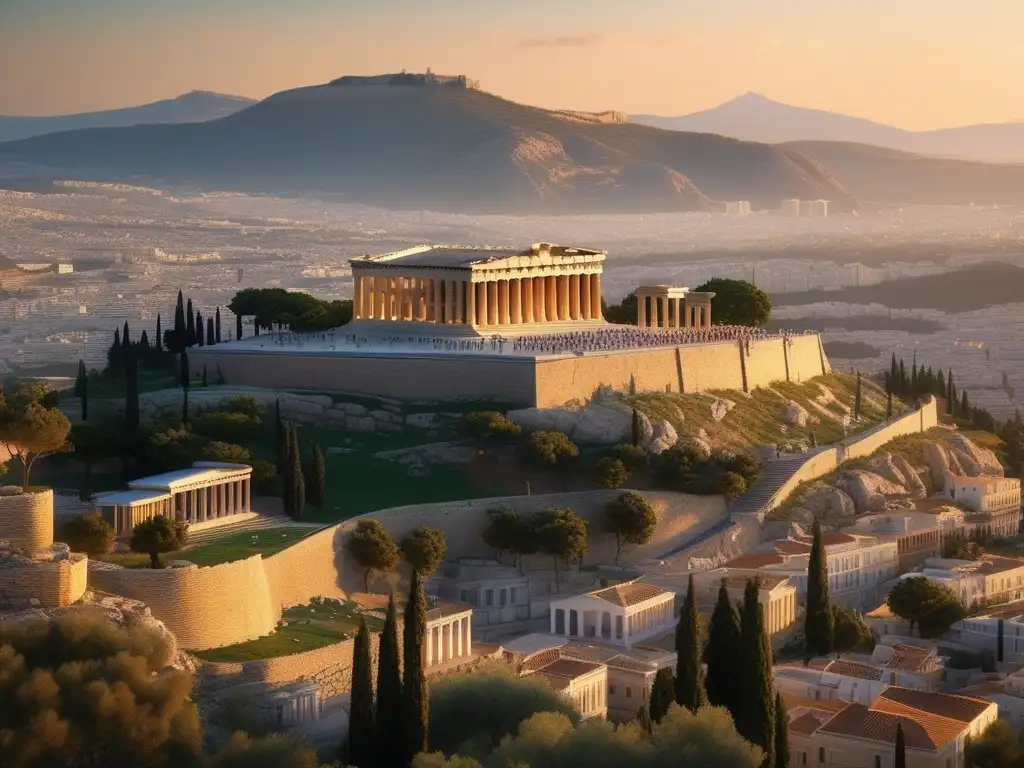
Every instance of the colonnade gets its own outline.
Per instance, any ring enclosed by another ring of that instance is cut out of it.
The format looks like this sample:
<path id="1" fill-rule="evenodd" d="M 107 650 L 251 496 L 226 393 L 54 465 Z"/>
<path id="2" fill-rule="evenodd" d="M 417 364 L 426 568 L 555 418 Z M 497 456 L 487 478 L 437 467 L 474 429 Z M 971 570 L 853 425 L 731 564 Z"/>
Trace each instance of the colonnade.
<path id="1" fill-rule="evenodd" d="M 711 328 L 711 300 L 687 296 L 674 296 L 667 294 L 641 294 L 638 290 L 637 294 L 638 312 L 638 326 L 647 328 Z"/>
<path id="2" fill-rule="evenodd" d="M 426 666 L 441 664 L 460 658 L 467 658 L 472 655 L 469 616 L 454 617 L 449 620 L 440 620 L 435 623 L 428 624 L 424 646 L 425 662 Z"/>
<path id="3" fill-rule="evenodd" d="M 251 479 L 244 478 L 174 493 L 174 503 L 178 518 L 194 524 L 230 515 L 250 512 L 251 492 Z"/>
<path id="4" fill-rule="evenodd" d="M 354 318 L 393 321 L 403 321 L 480 326 L 503 326 L 537 323 L 601 320 L 601 275 L 597 273 L 535 275 L 489 280 L 473 280 L 401 275 L 354 275 Z"/>

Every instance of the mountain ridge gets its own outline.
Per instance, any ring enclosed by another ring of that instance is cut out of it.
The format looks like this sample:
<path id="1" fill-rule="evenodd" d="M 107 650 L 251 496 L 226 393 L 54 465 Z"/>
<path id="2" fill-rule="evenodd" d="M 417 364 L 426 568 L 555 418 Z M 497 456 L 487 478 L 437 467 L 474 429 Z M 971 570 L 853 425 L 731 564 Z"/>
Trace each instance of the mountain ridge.
<path id="1" fill-rule="evenodd" d="M 807 141 L 835 141 L 873 145 L 927 156 L 995 163 L 1024 163 L 1024 121 L 978 124 L 922 131 L 911 131 L 864 118 L 826 110 L 790 105 L 749 91 L 712 108 L 685 115 L 672 117 L 645 114 L 631 115 L 631 119 L 637 123 L 670 130 L 715 133 L 745 140 L 774 144 Z"/>

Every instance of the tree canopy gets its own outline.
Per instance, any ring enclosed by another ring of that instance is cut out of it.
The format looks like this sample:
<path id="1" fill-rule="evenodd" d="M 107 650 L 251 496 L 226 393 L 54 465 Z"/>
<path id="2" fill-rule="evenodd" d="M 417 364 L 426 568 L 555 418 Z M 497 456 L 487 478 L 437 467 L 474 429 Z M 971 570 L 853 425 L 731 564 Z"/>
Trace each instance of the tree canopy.
<path id="1" fill-rule="evenodd" d="M 245 288 L 234 295 L 228 307 L 236 316 L 252 316 L 259 328 L 271 328 L 277 325 L 288 327 L 291 331 L 302 332 L 324 331 L 347 324 L 352 319 L 353 307 L 351 300 L 337 301 L 325 301 L 300 291 L 290 291 L 280 288 Z"/>
<path id="2" fill-rule="evenodd" d="M 485 543 L 494 549 L 499 555 L 504 552 L 511 552 L 518 560 L 522 555 L 535 553 L 539 546 L 532 521 L 522 518 L 514 508 L 505 506 L 487 510 L 489 522 L 482 535 Z"/>
<path id="3" fill-rule="evenodd" d="M 43 405 L 49 391 L 45 385 L 37 383 L 23 383 L 10 395 L 5 397 L 0 392 L 0 442 L 7 450 L 11 457 L 18 460 L 22 468 L 22 488 L 28 491 L 32 467 L 39 458 L 55 453 L 72 449 L 67 439 L 71 428 L 70 420 L 57 408 Z"/>
<path id="4" fill-rule="evenodd" d="M 152 568 L 161 568 L 159 554 L 180 549 L 186 543 L 188 538 L 187 525 L 186 521 L 171 519 L 160 514 L 150 519 L 139 523 L 133 529 L 130 541 L 130 547 L 134 552 L 149 553 Z"/>
<path id="5" fill-rule="evenodd" d="M 108 553 L 113 545 L 116 534 L 112 526 L 97 513 L 91 513 L 70 518 L 61 525 L 58 538 L 65 543 L 75 552 L 81 552 L 91 556 Z"/>
<path id="6" fill-rule="evenodd" d="M 560 432 L 538 430 L 531 433 L 524 443 L 523 447 L 525 460 L 533 468 L 543 470 L 550 470 L 564 466 L 570 461 L 579 456 L 579 448 L 568 436 Z"/>
<path id="7" fill-rule="evenodd" d="M 557 586 L 559 580 L 560 566 L 581 560 L 589 550 L 588 535 L 588 523 L 570 508 L 556 508 L 552 507 L 537 513 L 534 519 L 533 524 L 540 550 L 553 558 Z"/>
<path id="8" fill-rule="evenodd" d="M 366 519 L 360 521 L 345 543 L 346 551 L 364 571 L 364 590 L 368 591 L 369 577 L 372 571 L 392 572 L 397 568 L 399 561 L 399 548 L 391 534 L 375 519 Z"/>
<path id="9" fill-rule="evenodd" d="M 931 581 L 923 576 L 914 576 L 901 579 L 892 589 L 887 600 L 887 605 L 892 612 L 909 622 L 911 631 L 917 624 L 921 636 L 929 638 L 937 637 L 945 633 L 952 624 L 966 617 L 966 610 L 954 593 L 944 586 Z"/>
<path id="10" fill-rule="evenodd" d="M 402 556 L 410 566 L 416 570 L 424 577 L 429 577 L 434 573 L 443 561 L 447 545 L 445 537 L 442 531 L 426 526 L 420 526 L 402 541 L 401 546 Z"/>
<path id="11" fill-rule="evenodd" d="M 635 492 L 625 492 L 607 504 L 605 510 L 605 520 L 606 530 L 616 538 L 616 553 L 615 562 L 617 566 L 623 548 L 627 545 L 643 545 L 650 541 L 657 527 L 657 517 L 653 509 L 643 496 Z"/>
<path id="12" fill-rule="evenodd" d="M 715 296 L 712 303 L 712 323 L 720 325 L 762 326 L 769 320 L 772 307 L 770 298 L 765 292 L 748 281 L 725 278 L 714 278 L 695 288 L 696 292 L 714 292 Z"/>

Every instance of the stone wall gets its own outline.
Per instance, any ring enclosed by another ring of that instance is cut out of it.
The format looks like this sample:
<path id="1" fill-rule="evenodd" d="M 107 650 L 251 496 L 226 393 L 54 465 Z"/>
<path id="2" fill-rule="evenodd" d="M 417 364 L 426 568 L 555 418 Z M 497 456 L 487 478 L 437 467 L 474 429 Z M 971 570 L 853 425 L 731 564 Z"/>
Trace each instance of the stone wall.
<path id="1" fill-rule="evenodd" d="M 281 613 L 280 604 L 271 598 L 261 556 L 255 555 L 246 559 L 209 567 L 192 566 L 159 570 L 135 569 L 93 570 L 90 574 L 91 585 L 105 591 L 142 601 L 151 609 L 153 616 L 164 623 L 177 639 L 179 646 L 186 649 L 204 649 L 238 643 L 274 632 Z"/>
<path id="2" fill-rule="evenodd" d="M 81 599 L 86 589 L 88 561 L 85 555 L 72 555 L 69 560 L 47 561 L 34 561 L 18 566 L 0 568 L 0 603 L 9 601 L 13 607 L 28 606 L 30 600 L 38 600 L 40 607 L 51 608 L 69 605 Z"/>
<path id="3" fill-rule="evenodd" d="M 422 524 L 438 528 L 446 534 L 448 559 L 491 554 L 481 538 L 488 521 L 487 510 L 500 505 L 512 505 L 523 515 L 552 506 L 571 507 L 590 522 L 590 552 L 585 561 L 607 563 L 614 561 L 614 538 L 601 532 L 605 505 L 623 490 L 506 497 L 392 508 L 354 518 L 317 533 L 265 560 L 258 555 L 240 561 L 202 568 L 92 570 L 90 577 L 94 587 L 144 602 L 177 638 L 180 646 L 194 651 L 233 644 L 271 633 L 286 608 L 305 603 L 317 596 L 344 599 L 348 592 L 363 590 L 363 573 L 344 553 L 344 540 L 364 516 L 377 519 L 399 540 Z M 658 516 L 659 526 L 651 542 L 642 547 L 631 547 L 624 556 L 624 563 L 654 556 L 693 538 L 725 518 L 728 512 L 723 497 L 643 491 Z M 526 567 L 551 568 L 550 557 L 535 556 L 525 559 Z M 395 577 L 380 577 L 370 583 L 381 591 L 391 586 Z"/>
<path id="4" fill-rule="evenodd" d="M 19 495 L 7 496 L 0 496 L 0 541 L 6 541 L 15 547 L 31 553 L 49 546 L 53 543 L 53 492 L 49 489 L 37 489 Z"/>
<path id="5" fill-rule="evenodd" d="M 219 369 L 228 385 L 317 390 L 416 400 L 447 400 L 470 399 L 491 400 L 537 407 L 555 407 L 573 399 L 584 400 L 601 384 L 624 390 L 633 378 L 639 391 L 701 392 L 711 389 L 749 389 L 782 380 L 804 381 L 830 371 L 817 335 L 795 336 L 787 348 L 781 338 L 752 342 L 749 357 L 739 342 L 682 346 L 677 348 L 645 349 L 537 359 L 483 354 L 474 358 L 397 354 L 393 358 L 349 352 L 336 355 L 309 352 L 259 354 L 248 347 L 232 349 L 230 344 L 194 349 L 192 354 L 196 371 L 205 364 L 211 372 Z M 343 412 L 338 417 L 354 416 Z"/>
<path id="6" fill-rule="evenodd" d="M 938 425 L 937 401 L 931 396 L 919 409 L 885 424 L 824 449 L 811 456 L 776 492 L 771 499 L 760 511 L 761 516 L 783 503 L 802 483 L 817 479 L 835 470 L 845 461 L 870 456 L 891 440 L 901 436 L 923 432 Z"/>

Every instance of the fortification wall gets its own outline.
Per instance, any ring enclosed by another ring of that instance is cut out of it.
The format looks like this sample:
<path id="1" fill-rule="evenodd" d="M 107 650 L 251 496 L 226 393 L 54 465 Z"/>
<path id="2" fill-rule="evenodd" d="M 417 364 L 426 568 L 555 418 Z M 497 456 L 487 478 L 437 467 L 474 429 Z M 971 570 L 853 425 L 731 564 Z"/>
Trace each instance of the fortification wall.
<path id="1" fill-rule="evenodd" d="M 919 409 L 890 422 L 820 451 L 809 458 L 776 492 L 771 499 L 762 509 L 760 514 L 765 514 L 781 504 L 803 483 L 815 480 L 834 471 L 845 461 L 870 456 L 892 440 L 905 435 L 921 433 L 938 425 L 937 401 L 931 396 Z"/>
<path id="2" fill-rule="evenodd" d="M 204 649 L 242 642 L 268 634 L 274 630 L 281 615 L 280 605 L 271 598 L 261 556 L 256 555 L 246 559 L 204 568 L 193 566 L 160 570 L 138 569 L 95 570 L 89 575 L 93 586 L 112 593 L 139 600 L 149 606 L 155 618 L 163 622 L 175 636 L 180 647 L 187 649 Z"/>
<path id="3" fill-rule="evenodd" d="M 81 599 L 86 589 L 88 560 L 84 555 L 72 555 L 71 559 L 58 561 L 37 561 L 0 568 L 0 602 L 9 601 L 13 606 L 28 605 L 28 600 L 37 599 L 42 608 L 51 608 L 69 605 Z"/>
<path id="4" fill-rule="evenodd" d="M 749 358 L 739 342 L 682 346 L 677 348 L 643 349 L 534 360 L 525 358 L 491 356 L 470 358 L 405 355 L 393 357 L 307 353 L 267 353 L 232 351 L 229 344 L 198 348 L 192 352 L 193 366 L 220 372 L 228 384 L 273 388 L 298 388 L 418 400 L 482 399 L 546 408 L 589 397 L 600 384 L 624 390 L 633 378 L 638 391 L 696 392 L 723 389 L 750 389 L 777 381 L 803 381 L 830 371 L 817 335 L 795 336 L 786 349 L 781 338 L 751 343 Z"/>
<path id="5" fill-rule="evenodd" d="M 274 388 L 297 388 L 330 392 L 344 392 L 402 399 L 429 400 L 479 399 L 529 404 L 534 392 L 534 366 L 532 360 L 521 358 L 466 360 L 451 358 L 406 356 L 392 357 L 348 355 L 284 354 L 233 353 L 218 345 L 197 349 L 190 352 L 193 368 L 198 371 L 205 365 L 212 376 L 218 369 L 227 383 Z"/>
<path id="6" fill-rule="evenodd" d="M 33 489 L 26 493 L 10 496 L 0 496 L 0 541 L 7 541 L 14 547 L 33 553 L 50 546 L 53 542 L 53 492 L 49 489 Z"/>
<path id="7" fill-rule="evenodd" d="M 682 363 L 683 386 L 682 391 L 689 393 L 717 389 L 743 389 L 743 372 L 740 355 L 740 346 L 736 341 L 727 343 L 687 346 L 678 348 Z"/>
<path id="8" fill-rule="evenodd" d="M 341 556 L 341 543 L 337 541 L 338 535 L 337 527 L 332 527 L 308 536 L 292 546 L 263 560 L 263 567 L 271 601 L 281 613 L 285 608 L 306 603 L 313 597 L 319 596 L 345 600 L 346 594 L 340 585 L 338 560 Z"/>

